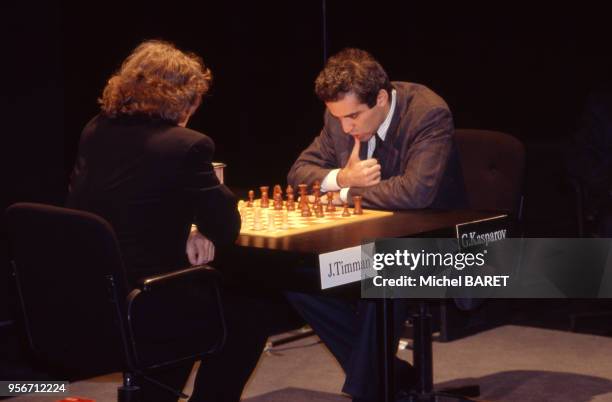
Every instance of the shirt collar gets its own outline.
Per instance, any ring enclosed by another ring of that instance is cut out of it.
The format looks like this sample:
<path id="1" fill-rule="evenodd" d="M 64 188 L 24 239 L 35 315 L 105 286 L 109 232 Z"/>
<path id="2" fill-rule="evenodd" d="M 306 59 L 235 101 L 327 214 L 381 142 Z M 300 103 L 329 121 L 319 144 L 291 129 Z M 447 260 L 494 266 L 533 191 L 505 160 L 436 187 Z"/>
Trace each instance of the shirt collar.
<path id="1" fill-rule="evenodd" d="M 377 132 L 381 139 L 384 141 L 392 119 L 394 112 L 396 104 L 396 91 L 394 88 L 391 92 L 391 102 L 390 109 L 385 119 L 378 129 Z"/>

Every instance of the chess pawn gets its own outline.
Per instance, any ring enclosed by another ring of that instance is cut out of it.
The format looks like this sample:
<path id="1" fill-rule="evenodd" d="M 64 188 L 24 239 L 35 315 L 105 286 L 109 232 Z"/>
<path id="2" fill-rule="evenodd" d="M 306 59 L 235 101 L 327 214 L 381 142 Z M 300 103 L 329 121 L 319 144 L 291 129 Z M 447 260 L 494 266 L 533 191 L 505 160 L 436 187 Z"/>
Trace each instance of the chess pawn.
<path id="1" fill-rule="evenodd" d="M 348 207 L 348 203 L 344 201 L 343 208 L 342 216 L 345 217 L 351 216 L 351 214 Z"/>
<path id="2" fill-rule="evenodd" d="M 320 190 L 321 188 L 320 183 L 319 181 L 315 181 L 313 185 L 313 193 L 315 197 L 316 198 L 320 197 Z"/>
<path id="3" fill-rule="evenodd" d="M 269 198 L 268 193 L 269 187 L 267 186 L 262 186 L 260 187 L 261 195 L 260 206 L 263 208 L 268 208 L 269 206 Z"/>
<path id="4" fill-rule="evenodd" d="M 277 210 L 282 210 L 283 204 L 282 197 L 281 193 L 275 192 L 274 195 L 274 209 Z"/>
<path id="5" fill-rule="evenodd" d="M 325 216 L 324 214 L 322 205 L 319 202 L 319 204 L 315 206 L 315 216 L 318 218 L 322 218 Z"/>
<path id="6" fill-rule="evenodd" d="M 356 215 L 361 215 L 363 214 L 362 205 L 361 207 L 362 196 L 357 195 L 352 197 L 354 205 L 353 214 Z"/>
<path id="7" fill-rule="evenodd" d="M 295 205 L 294 196 L 292 192 L 287 194 L 287 200 L 286 204 L 288 212 L 289 211 L 294 211 L 295 209 Z"/>
<path id="8" fill-rule="evenodd" d="M 293 187 L 290 185 L 288 185 L 285 191 L 285 192 L 288 197 L 290 193 L 291 194 L 293 195 L 294 193 Z"/>
<path id="9" fill-rule="evenodd" d="M 334 204 L 333 201 L 335 192 L 328 192 L 327 195 L 327 205 L 325 211 L 328 212 L 335 212 L 336 209 Z"/>
<path id="10" fill-rule="evenodd" d="M 253 190 L 249 190 L 248 192 L 248 196 L 247 207 L 253 207 L 254 197 L 254 192 Z"/>

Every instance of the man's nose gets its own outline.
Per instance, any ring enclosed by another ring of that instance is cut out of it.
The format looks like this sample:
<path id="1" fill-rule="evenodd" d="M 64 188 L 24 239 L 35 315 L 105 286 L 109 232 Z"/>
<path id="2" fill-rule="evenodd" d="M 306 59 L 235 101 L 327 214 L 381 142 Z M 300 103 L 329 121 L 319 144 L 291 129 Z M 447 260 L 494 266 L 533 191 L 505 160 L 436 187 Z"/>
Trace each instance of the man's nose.
<path id="1" fill-rule="evenodd" d="M 346 133 L 350 133 L 351 131 L 354 127 L 354 123 L 353 123 L 350 121 L 343 119 L 341 122 L 343 131 Z"/>

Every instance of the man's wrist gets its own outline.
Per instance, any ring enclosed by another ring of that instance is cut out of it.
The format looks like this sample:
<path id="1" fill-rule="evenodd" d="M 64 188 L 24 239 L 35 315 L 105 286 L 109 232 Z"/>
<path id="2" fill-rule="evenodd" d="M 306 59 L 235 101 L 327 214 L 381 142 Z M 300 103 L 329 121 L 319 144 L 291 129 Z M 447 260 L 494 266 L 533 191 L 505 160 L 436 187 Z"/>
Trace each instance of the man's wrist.
<path id="1" fill-rule="evenodd" d="M 344 178 L 346 172 L 345 171 L 342 167 L 338 172 L 336 178 L 336 182 L 339 188 L 341 189 L 345 187 Z"/>

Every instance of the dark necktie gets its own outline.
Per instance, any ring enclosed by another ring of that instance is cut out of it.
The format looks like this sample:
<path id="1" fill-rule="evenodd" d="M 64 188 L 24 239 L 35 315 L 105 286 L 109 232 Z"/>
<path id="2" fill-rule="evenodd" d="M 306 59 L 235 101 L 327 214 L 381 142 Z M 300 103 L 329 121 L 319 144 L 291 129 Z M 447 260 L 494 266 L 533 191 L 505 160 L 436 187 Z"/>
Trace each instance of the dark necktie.
<path id="1" fill-rule="evenodd" d="M 380 158 L 383 154 L 383 141 L 377 132 L 376 137 L 376 145 L 373 153 L 372 158 L 379 159 L 379 163 L 381 163 Z"/>
<path id="2" fill-rule="evenodd" d="M 360 145 L 359 156 L 360 160 L 365 160 L 367 159 L 368 147 L 368 141 L 364 141 L 366 142 L 361 142 Z"/>
<path id="3" fill-rule="evenodd" d="M 368 145 L 369 139 L 368 141 L 362 142 L 361 142 L 360 146 L 360 150 L 359 154 L 360 160 L 364 160 L 368 158 L 367 153 L 368 155 Z M 382 147 L 383 140 L 382 140 L 378 134 L 377 132 L 375 135 L 376 141 L 376 145 L 373 153 L 372 158 L 376 158 L 379 153 L 379 151 Z"/>

